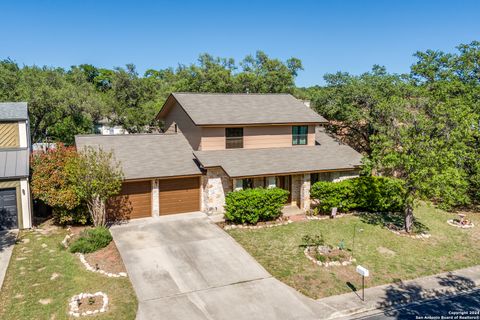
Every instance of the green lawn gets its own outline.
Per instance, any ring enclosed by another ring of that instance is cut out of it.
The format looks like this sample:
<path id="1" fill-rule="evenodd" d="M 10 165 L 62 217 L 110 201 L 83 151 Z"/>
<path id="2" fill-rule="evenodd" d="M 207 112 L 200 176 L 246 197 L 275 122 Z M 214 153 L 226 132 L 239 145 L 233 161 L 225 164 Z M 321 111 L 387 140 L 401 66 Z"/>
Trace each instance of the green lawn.
<path id="1" fill-rule="evenodd" d="M 356 235 L 354 254 L 358 264 L 370 269 L 371 275 L 366 281 L 367 287 L 434 274 L 480 264 L 480 213 L 469 214 L 468 219 L 474 220 L 475 228 L 468 230 L 463 230 L 447 225 L 446 220 L 456 216 L 423 204 L 416 211 L 416 218 L 428 228 L 432 235 L 430 239 L 420 240 L 399 236 L 378 225 L 367 223 L 359 217 L 351 216 L 330 220 L 299 222 L 280 227 L 252 230 L 238 229 L 227 231 L 275 277 L 312 298 L 317 298 L 351 291 L 347 285 L 348 281 L 358 287 L 361 280 L 355 271 L 355 264 L 350 266 L 325 268 L 315 265 L 304 256 L 301 244 L 303 235 L 323 232 L 327 244 L 336 245 L 344 239 L 347 249 L 352 250 L 353 227 L 364 230 Z"/>
<path id="2" fill-rule="evenodd" d="M 15 246 L 0 297 L 0 319 L 68 319 L 68 302 L 73 295 L 83 292 L 93 293 L 99 291 L 105 292 L 109 298 L 109 311 L 98 316 L 89 316 L 88 319 L 134 319 L 137 307 L 136 297 L 130 282 L 128 278 L 111 278 L 85 270 L 77 257 L 62 248 L 60 244 L 66 233 L 64 229 L 55 229 L 46 234 L 33 231 L 20 232 L 19 243 Z M 51 280 L 53 273 L 59 274 L 57 278 Z"/>

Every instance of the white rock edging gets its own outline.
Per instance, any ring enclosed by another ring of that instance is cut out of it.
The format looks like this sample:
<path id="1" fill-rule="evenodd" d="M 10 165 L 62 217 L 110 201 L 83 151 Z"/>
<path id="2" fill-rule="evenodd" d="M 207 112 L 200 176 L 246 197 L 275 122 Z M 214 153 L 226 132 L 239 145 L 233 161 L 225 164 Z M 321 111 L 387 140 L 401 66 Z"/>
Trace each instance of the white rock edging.
<path id="1" fill-rule="evenodd" d="M 293 222 L 294 221 L 288 220 L 287 221 L 263 225 L 252 225 L 254 226 L 248 225 L 234 225 L 236 224 L 230 225 L 226 225 L 222 228 L 225 230 L 238 229 L 258 229 L 274 227 L 287 225 Z"/>
<path id="2" fill-rule="evenodd" d="M 338 261 L 322 262 L 318 260 L 311 256 L 310 255 L 308 251 L 310 247 L 306 247 L 304 251 L 304 255 L 311 261 L 316 264 L 320 266 L 326 267 L 335 266 L 344 266 L 351 265 L 354 261 L 355 263 L 356 259 L 351 257 L 350 256 L 349 260 L 343 261 L 342 262 Z"/>
<path id="3" fill-rule="evenodd" d="M 387 229 L 395 234 L 400 236 L 409 237 L 415 239 L 427 239 L 431 237 L 431 234 L 427 233 L 423 233 L 423 232 L 419 234 L 415 235 L 403 233 L 395 230 L 393 230 L 387 227 Z"/>
<path id="4" fill-rule="evenodd" d="M 463 229 L 467 229 L 475 227 L 474 226 L 473 222 L 471 222 L 468 224 L 462 225 L 458 223 L 455 223 L 453 219 L 449 219 L 451 220 L 447 220 L 447 223 L 452 226 Z"/>
<path id="5" fill-rule="evenodd" d="M 95 272 L 106 275 L 106 276 L 111 277 L 117 278 L 120 277 L 127 277 L 127 275 L 125 272 L 115 273 L 111 273 L 104 271 L 105 270 L 95 268 L 90 265 L 83 254 L 79 253 L 77 253 L 78 256 L 80 260 L 85 267 L 88 271 Z"/>
<path id="6" fill-rule="evenodd" d="M 108 301 L 109 303 L 108 297 L 105 293 L 101 292 L 97 292 L 93 294 L 89 293 L 81 293 L 72 297 L 69 304 L 70 308 L 69 313 L 72 316 L 77 317 L 89 315 L 93 315 L 98 313 L 102 313 L 107 311 Z M 90 298 L 92 297 L 102 297 L 103 301 L 102 307 L 99 309 L 91 311 L 88 311 L 80 313 L 79 310 L 79 301 L 84 298 Z"/>

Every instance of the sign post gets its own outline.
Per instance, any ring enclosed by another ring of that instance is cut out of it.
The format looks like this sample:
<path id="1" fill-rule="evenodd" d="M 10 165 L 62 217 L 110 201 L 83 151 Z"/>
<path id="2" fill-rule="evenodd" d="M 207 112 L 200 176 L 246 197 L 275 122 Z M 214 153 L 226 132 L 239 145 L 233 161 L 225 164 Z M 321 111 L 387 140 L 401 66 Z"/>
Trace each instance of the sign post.
<path id="1" fill-rule="evenodd" d="M 365 287 L 364 286 L 365 277 L 368 277 L 369 275 L 369 270 L 359 265 L 356 268 L 356 272 L 360 274 L 362 277 L 362 296 L 361 300 L 364 301 L 365 301 L 364 292 Z"/>

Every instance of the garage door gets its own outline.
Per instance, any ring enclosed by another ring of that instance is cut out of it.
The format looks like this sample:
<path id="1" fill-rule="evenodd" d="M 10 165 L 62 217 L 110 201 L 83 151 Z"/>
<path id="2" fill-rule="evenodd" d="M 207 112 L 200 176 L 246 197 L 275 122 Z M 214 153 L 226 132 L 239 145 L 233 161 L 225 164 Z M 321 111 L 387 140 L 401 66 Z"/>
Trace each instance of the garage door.
<path id="1" fill-rule="evenodd" d="M 0 189 L 0 230 L 5 229 L 13 229 L 18 228 L 17 203 L 16 198 L 16 189 L 14 188 L 12 189 Z"/>
<path id="2" fill-rule="evenodd" d="M 125 182 L 122 184 L 122 188 L 120 192 L 120 196 L 114 197 L 109 201 L 109 207 L 108 214 L 110 219 L 131 219 L 149 217 L 151 216 L 151 181 L 140 181 L 138 182 Z"/>
<path id="3" fill-rule="evenodd" d="M 199 177 L 187 178 L 175 179 L 159 180 L 159 199 L 160 215 L 164 215 L 188 212 L 196 211 L 200 211 L 200 198 Z"/>

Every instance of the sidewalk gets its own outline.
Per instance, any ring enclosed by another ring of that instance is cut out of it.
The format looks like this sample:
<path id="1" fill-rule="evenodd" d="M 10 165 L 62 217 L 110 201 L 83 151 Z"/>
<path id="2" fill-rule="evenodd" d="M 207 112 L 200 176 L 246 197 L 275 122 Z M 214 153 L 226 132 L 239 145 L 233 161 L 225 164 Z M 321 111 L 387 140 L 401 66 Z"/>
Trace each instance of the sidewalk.
<path id="1" fill-rule="evenodd" d="M 415 279 L 394 284 L 389 284 L 365 289 L 365 302 L 360 299 L 362 293 L 360 288 L 355 292 L 319 299 L 316 301 L 324 307 L 325 312 L 320 319 L 330 319 L 344 317 L 377 309 L 384 308 L 416 302 L 420 300 L 432 299 L 450 295 L 465 291 L 471 290 L 480 285 L 480 266 L 476 266 L 449 272 Z"/>
<path id="2" fill-rule="evenodd" d="M 5 275 L 12 253 L 15 242 L 18 235 L 18 230 L 12 230 L 10 231 L 0 231 L 0 291 L 2 286 Z"/>

